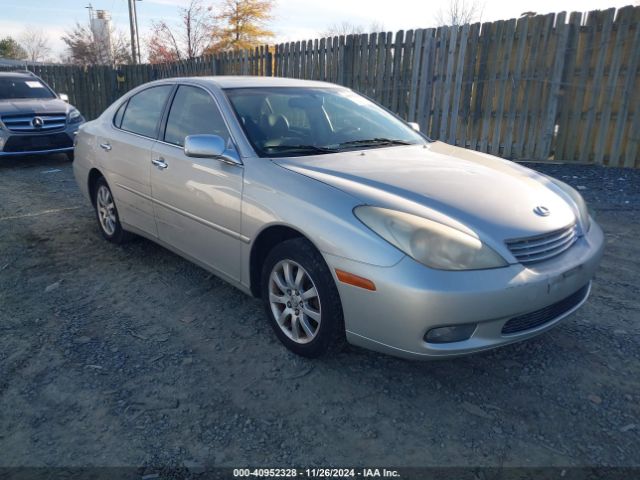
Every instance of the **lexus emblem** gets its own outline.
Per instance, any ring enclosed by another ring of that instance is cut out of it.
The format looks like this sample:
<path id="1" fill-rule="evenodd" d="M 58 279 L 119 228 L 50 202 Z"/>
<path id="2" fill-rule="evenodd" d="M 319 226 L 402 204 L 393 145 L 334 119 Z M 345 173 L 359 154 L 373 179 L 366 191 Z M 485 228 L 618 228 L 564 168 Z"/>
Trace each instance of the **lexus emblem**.
<path id="1" fill-rule="evenodd" d="M 550 211 L 547 207 L 543 206 L 536 206 L 533 210 L 534 213 L 539 216 L 544 217 L 549 216 L 551 212 Z"/>
<path id="2" fill-rule="evenodd" d="M 39 129 L 43 127 L 44 123 L 43 119 L 41 117 L 37 116 L 36 116 L 32 119 L 31 124 L 34 128 Z"/>

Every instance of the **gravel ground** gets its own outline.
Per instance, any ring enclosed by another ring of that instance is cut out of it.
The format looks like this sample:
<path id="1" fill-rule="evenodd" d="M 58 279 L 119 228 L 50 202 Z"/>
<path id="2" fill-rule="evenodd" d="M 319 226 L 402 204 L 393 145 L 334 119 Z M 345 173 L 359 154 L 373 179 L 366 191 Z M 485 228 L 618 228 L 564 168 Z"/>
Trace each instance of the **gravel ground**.
<path id="1" fill-rule="evenodd" d="M 261 305 L 199 268 L 149 241 L 140 239 L 120 248 L 101 240 L 91 208 L 80 196 L 72 176 L 71 164 L 61 157 L 2 160 L 0 173 L 0 466 L 156 466 L 198 471 L 207 466 L 374 465 L 411 466 L 640 466 L 640 221 L 640 171 L 569 165 L 531 165 L 580 188 L 606 232 L 607 248 L 589 303 L 554 329 L 534 340 L 465 358 L 423 363 L 410 362 L 353 348 L 332 358 L 312 361 L 293 356 L 277 342 L 263 316 Z"/>

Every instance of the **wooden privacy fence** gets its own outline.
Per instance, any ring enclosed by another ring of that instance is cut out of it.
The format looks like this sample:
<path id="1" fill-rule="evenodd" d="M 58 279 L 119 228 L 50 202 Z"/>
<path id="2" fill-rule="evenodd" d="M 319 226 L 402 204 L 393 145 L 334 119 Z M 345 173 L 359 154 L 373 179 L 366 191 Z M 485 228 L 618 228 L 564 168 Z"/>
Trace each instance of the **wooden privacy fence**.
<path id="1" fill-rule="evenodd" d="M 330 81 L 347 86 L 373 98 L 408 121 L 415 121 L 432 138 L 511 159 L 555 160 L 640 168 L 640 7 L 629 7 L 617 10 L 551 14 L 479 24 L 344 36 L 288 43 L 161 65 L 130 65 L 117 67 L 29 66 L 58 91 L 68 93 L 72 101 L 90 118 L 97 116 L 108 104 L 133 87 L 154 79 L 173 76 L 229 74 L 279 76 Z"/>

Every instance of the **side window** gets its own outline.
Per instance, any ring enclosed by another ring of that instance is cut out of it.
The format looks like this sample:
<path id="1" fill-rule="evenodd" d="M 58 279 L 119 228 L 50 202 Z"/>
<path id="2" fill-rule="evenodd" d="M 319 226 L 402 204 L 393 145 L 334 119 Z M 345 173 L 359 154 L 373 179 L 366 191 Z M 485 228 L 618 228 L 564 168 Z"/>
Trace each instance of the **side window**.
<path id="1" fill-rule="evenodd" d="M 118 128 L 122 127 L 121 126 L 122 120 L 127 103 L 128 102 L 124 102 L 118 109 L 114 117 L 113 124 Z"/>
<path id="2" fill-rule="evenodd" d="M 151 137 L 155 137 L 157 125 L 162 114 L 163 108 L 167 98 L 173 87 L 170 85 L 163 85 L 146 89 L 130 98 L 127 104 L 121 123 L 121 129 L 141 135 Z"/>
<path id="3" fill-rule="evenodd" d="M 218 135 L 228 142 L 229 134 L 222 116 L 210 94 L 198 87 L 182 85 L 178 89 L 171 106 L 164 136 L 164 141 L 176 145 L 183 146 L 185 137 L 190 135 L 201 134 L 209 134 Z"/>

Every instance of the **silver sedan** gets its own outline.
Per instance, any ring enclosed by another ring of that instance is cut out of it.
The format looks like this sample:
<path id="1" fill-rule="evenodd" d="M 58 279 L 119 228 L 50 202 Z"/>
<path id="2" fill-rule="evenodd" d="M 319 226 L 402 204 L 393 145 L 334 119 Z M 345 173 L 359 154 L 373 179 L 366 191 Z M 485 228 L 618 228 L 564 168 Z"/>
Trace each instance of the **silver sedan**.
<path id="1" fill-rule="evenodd" d="M 263 299 L 267 318 L 281 342 L 295 353 L 311 358 L 339 348 L 346 342 L 398 356 L 423 359 L 472 353 L 529 338 L 550 328 L 585 303 L 603 248 L 603 232 L 590 216 L 582 197 L 568 185 L 506 160 L 433 141 L 379 105 L 346 88 L 326 83 L 277 78 L 233 77 L 202 77 L 161 80 L 138 87 L 114 103 L 97 119 L 83 125 L 77 137 L 75 175 L 78 185 L 94 206 L 100 230 L 106 240 L 121 244 L 135 234 L 147 237 L 212 272 L 249 294 Z"/>

